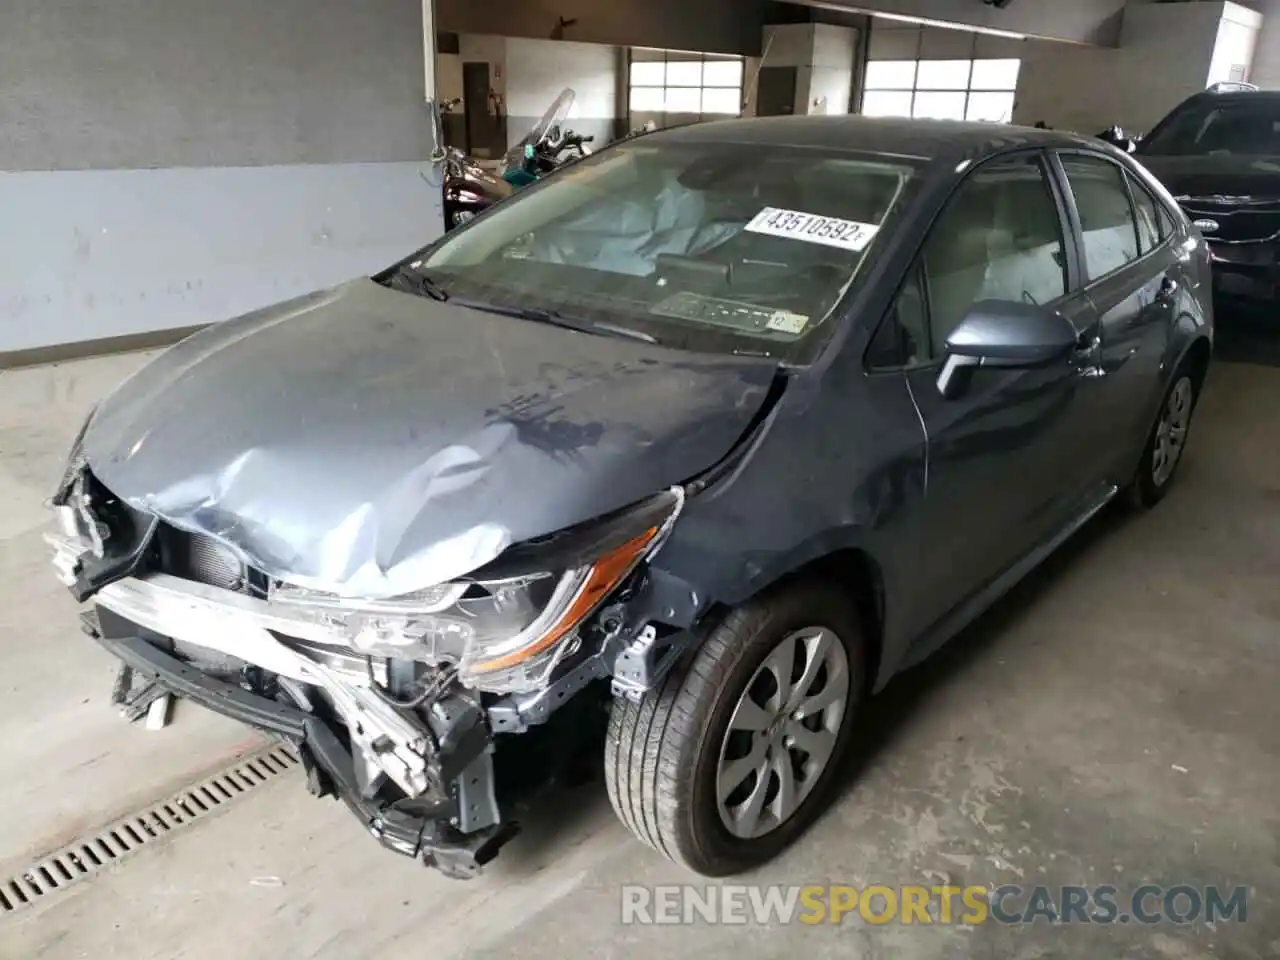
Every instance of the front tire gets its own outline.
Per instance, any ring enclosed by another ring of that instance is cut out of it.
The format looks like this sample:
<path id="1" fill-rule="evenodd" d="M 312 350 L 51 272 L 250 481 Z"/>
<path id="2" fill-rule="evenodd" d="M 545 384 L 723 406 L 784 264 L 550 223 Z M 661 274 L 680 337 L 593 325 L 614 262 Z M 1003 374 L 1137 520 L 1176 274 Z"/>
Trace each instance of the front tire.
<path id="1" fill-rule="evenodd" d="M 619 699 L 613 703 L 605 754 L 606 783 L 615 813 L 636 836 L 671 859 L 705 876 L 727 876 L 766 862 L 791 844 L 824 809 L 867 689 L 865 645 L 855 604 L 833 585 L 815 581 L 790 585 L 770 592 L 731 611 L 666 677 L 661 685 L 637 703 Z"/>

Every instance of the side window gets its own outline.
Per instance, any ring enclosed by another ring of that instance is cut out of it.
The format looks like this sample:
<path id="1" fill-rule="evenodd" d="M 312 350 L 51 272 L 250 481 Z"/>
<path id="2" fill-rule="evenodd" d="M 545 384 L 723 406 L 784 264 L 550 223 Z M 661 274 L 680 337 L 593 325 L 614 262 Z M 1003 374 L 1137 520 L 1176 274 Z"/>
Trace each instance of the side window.
<path id="1" fill-rule="evenodd" d="M 1156 247 L 1168 236 L 1167 223 L 1167 213 L 1163 220 L 1160 216 L 1160 207 L 1145 186 L 1134 177 L 1127 176 L 1135 206 L 1138 231 L 1139 254 L 1144 255 Z"/>
<path id="2" fill-rule="evenodd" d="M 929 348 L 933 357 L 941 355 L 946 340 L 972 304 L 985 299 L 1045 304 L 1066 294 L 1063 224 L 1040 158 L 1032 156 L 981 165 L 964 181 L 934 225 L 923 249 L 930 333 Z"/>
<path id="3" fill-rule="evenodd" d="M 1094 157 L 1067 154 L 1061 157 L 1079 212 L 1087 273 L 1090 279 L 1098 279 L 1139 258 L 1138 229 L 1120 168 L 1108 161 Z"/>
<path id="4" fill-rule="evenodd" d="M 1164 240 L 1174 236 L 1177 230 L 1173 216 L 1170 211 L 1169 207 L 1163 202 L 1155 200 L 1161 239 Z"/>
<path id="5" fill-rule="evenodd" d="M 866 358 L 867 366 L 873 370 L 917 365 L 930 360 L 927 313 L 920 266 L 915 263 L 905 279 L 896 299 L 872 340 Z"/>

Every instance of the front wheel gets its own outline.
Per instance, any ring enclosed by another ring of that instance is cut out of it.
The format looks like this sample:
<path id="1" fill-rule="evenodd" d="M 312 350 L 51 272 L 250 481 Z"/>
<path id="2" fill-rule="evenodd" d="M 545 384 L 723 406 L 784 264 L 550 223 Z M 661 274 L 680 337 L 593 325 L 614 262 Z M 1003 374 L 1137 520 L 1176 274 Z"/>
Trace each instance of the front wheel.
<path id="1" fill-rule="evenodd" d="M 625 825 L 657 851 L 705 876 L 726 876 L 770 860 L 797 838 L 824 809 L 866 689 L 865 647 L 855 604 L 835 587 L 817 582 L 789 585 L 735 609 L 640 703 L 614 701 L 604 762 L 610 802 Z"/>

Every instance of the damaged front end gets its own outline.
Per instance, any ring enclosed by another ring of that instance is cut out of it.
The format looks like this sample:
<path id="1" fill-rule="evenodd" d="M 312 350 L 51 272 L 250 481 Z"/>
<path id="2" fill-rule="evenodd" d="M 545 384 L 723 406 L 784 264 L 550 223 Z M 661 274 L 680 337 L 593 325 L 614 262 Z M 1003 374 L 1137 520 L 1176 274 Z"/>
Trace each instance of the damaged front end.
<path id="1" fill-rule="evenodd" d="M 532 764 L 543 782 L 564 737 L 555 734 L 545 755 L 527 735 L 552 727 L 587 686 L 636 698 L 653 687 L 683 648 L 687 634 L 654 618 L 653 610 L 672 608 L 670 587 L 647 563 L 669 534 L 685 503 L 681 486 L 569 529 L 505 548 L 497 557 L 461 576 L 407 594 L 373 600 L 328 593 L 265 574 L 223 540 L 178 527 L 112 493 L 78 453 L 78 445 L 52 503 L 58 530 L 47 535 L 58 576 L 79 601 L 92 601 L 85 628 L 124 664 L 171 692 L 291 741 L 299 750 L 313 793 L 340 796 L 383 844 L 457 877 L 473 877 L 513 834 L 522 778 L 508 772 Z"/>

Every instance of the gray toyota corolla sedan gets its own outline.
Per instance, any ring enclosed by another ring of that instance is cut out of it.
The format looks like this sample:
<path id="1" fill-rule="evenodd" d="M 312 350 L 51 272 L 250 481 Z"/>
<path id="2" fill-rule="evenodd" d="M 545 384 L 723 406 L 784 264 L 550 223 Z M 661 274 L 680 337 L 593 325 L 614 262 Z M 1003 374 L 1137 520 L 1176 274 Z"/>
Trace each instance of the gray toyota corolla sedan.
<path id="1" fill-rule="evenodd" d="M 473 876 L 513 834 L 525 799 L 595 749 L 617 814 L 648 845 L 705 875 L 729 874 L 765 860 L 793 841 L 824 807 L 868 696 L 955 634 L 1115 497 L 1150 507 L 1171 485 L 1211 356 L 1209 252 L 1165 189 L 1132 160 L 1094 139 L 1006 126 L 834 117 L 726 121 L 658 132 L 610 147 L 518 194 L 373 279 L 360 279 L 205 329 L 150 363 L 98 406 L 78 438 L 56 496 L 55 569 L 77 599 L 91 601 L 84 628 L 139 676 L 296 744 L 314 792 L 340 797 L 382 844 L 460 877 Z"/>

